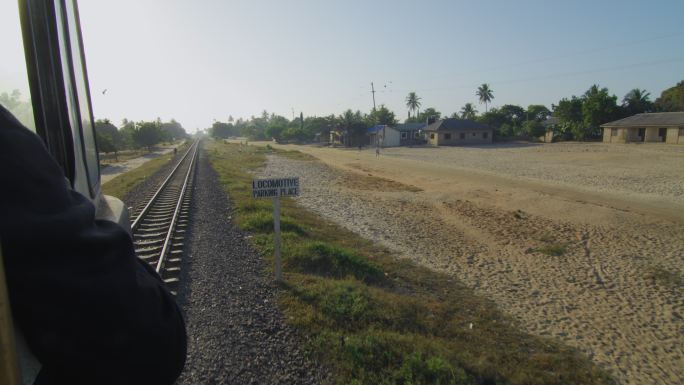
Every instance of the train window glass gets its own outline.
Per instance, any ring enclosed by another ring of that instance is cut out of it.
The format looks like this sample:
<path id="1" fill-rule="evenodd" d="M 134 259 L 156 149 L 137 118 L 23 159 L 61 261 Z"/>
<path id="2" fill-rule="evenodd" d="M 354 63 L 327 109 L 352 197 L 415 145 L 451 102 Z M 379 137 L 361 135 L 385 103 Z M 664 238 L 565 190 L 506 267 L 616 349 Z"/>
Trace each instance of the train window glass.
<path id="1" fill-rule="evenodd" d="M 66 1 L 67 5 L 66 8 L 69 28 L 70 46 L 72 54 L 73 66 L 76 83 L 76 89 L 81 117 L 81 126 L 84 149 L 91 188 L 99 184 L 100 175 L 99 172 L 99 162 L 96 144 L 93 117 L 90 98 L 88 81 L 80 29 L 80 23 L 78 19 L 78 13 L 74 0 Z"/>
<path id="2" fill-rule="evenodd" d="M 86 171 L 91 192 L 100 184 L 99 163 L 94 134 L 94 130 L 84 58 L 80 41 L 80 35 L 77 12 L 74 2 L 68 0 L 63 3 L 59 1 L 56 2 L 56 14 L 62 65 L 64 73 L 64 82 L 67 93 L 67 103 L 72 124 L 74 135 L 79 135 L 81 150 L 85 158 Z"/>
<path id="3" fill-rule="evenodd" d="M 22 36 L 17 3 L 3 0 L 0 4 L 0 34 L 3 38 L 2 51 L 2 60 L 0 60 L 0 104 L 8 110 L 24 125 L 35 132 L 35 126 L 29 88 L 27 69 L 22 41 Z"/>

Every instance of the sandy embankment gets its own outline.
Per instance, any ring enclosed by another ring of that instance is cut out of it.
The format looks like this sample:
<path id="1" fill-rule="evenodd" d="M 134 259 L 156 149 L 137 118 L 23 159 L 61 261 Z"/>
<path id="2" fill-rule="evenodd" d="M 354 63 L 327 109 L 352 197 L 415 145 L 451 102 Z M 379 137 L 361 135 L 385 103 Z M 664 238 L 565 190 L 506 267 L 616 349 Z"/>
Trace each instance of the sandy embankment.
<path id="1" fill-rule="evenodd" d="M 372 152 L 297 147 L 321 158 L 323 162 L 297 161 L 281 157 L 270 159 L 263 175 L 300 175 L 303 189 L 298 203 L 366 237 L 397 251 L 398 255 L 454 275 L 495 301 L 531 333 L 556 337 L 588 353 L 594 360 L 611 370 L 622 384 L 674 384 L 684 382 L 684 298 L 681 285 L 674 287 L 654 281 L 648 274 L 654 267 L 670 271 L 681 277 L 684 270 L 684 148 L 571 144 L 533 147 L 408 149 L 389 149 L 377 160 Z M 548 245 L 565 245 L 563 256 L 552 256 L 536 251 Z M 377 175 L 406 185 L 375 179 Z"/>

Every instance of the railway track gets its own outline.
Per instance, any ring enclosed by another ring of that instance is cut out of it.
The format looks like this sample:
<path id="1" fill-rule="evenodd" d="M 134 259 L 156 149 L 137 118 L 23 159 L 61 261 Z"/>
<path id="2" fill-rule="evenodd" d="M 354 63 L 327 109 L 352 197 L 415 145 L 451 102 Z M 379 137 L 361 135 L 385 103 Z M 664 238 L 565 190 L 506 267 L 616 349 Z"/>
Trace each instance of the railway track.
<path id="1" fill-rule="evenodd" d="M 133 213 L 131 226 L 136 253 L 138 257 L 149 263 L 157 271 L 168 286 L 171 292 L 176 296 L 180 273 L 180 264 L 183 251 L 185 233 L 188 223 L 190 200 L 199 145 L 199 141 L 195 141 L 188 149 L 181 159 L 157 190 L 153 193 L 144 207 L 140 207 Z"/>

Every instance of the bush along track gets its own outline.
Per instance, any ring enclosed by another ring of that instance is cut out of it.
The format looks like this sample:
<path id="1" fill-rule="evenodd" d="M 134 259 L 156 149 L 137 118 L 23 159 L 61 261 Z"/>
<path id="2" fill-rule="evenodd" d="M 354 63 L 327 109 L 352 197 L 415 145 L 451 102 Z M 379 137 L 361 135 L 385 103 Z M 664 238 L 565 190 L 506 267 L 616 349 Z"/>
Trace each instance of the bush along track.
<path id="1" fill-rule="evenodd" d="M 279 301 L 287 320 L 306 336 L 307 351 L 332 371 L 338 384 L 614 384 L 613 378 L 576 350 L 549 339 L 537 337 L 521 332 L 512 320 L 503 315 L 492 302 L 477 295 L 454 278 L 394 257 L 391 252 L 305 210 L 289 199 L 282 199 L 282 216 L 281 223 L 285 282 L 282 286 Z M 235 207 L 233 218 L 240 227 L 251 232 L 253 245 L 271 262 L 273 249 L 272 201 L 251 199 L 252 173 L 264 165 L 266 153 L 279 153 L 269 148 L 211 142 L 206 145 L 212 164 Z M 279 156 L 294 156 L 287 152 Z"/>

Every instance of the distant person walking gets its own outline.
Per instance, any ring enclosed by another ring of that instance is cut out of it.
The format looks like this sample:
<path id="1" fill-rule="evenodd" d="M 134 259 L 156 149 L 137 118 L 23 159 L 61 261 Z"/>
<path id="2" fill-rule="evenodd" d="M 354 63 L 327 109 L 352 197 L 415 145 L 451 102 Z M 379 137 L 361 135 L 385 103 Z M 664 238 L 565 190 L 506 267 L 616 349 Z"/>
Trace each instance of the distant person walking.
<path id="1" fill-rule="evenodd" d="M 376 146 L 376 158 L 380 156 L 380 147 L 378 146 Z"/>

